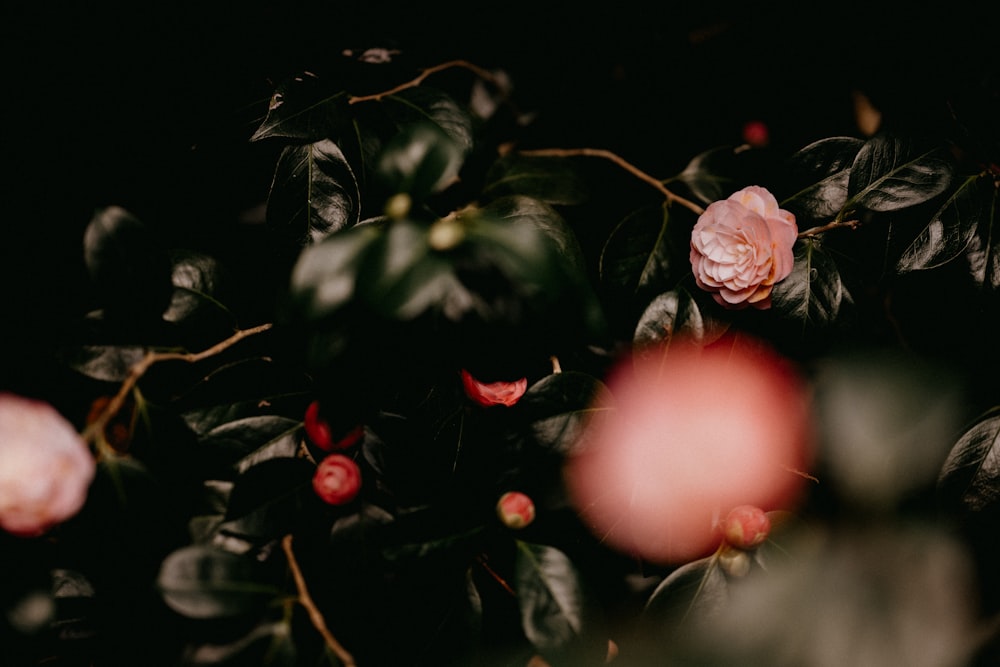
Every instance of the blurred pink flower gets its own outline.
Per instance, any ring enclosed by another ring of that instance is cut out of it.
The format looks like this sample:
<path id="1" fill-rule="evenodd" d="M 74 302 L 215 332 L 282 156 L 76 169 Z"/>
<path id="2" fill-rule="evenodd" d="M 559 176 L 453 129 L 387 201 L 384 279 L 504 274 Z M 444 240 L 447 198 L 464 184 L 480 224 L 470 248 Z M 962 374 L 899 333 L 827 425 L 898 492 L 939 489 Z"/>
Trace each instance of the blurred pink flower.
<path id="1" fill-rule="evenodd" d="M 70 423 L 48 403 L 8 393 L 0 394 L 0 527 L 10 533 L 24 537 L 35 537 L 73 516 L 82 508 L 95 473 L 95 461 L 83 439 Z"/>
<path id="2" fill-rule="evenodd" d="M 798 232 L 793 214 L 778 207 L 777 201 L 771 193 L 759 186 L 748 186 L 725 199 L 711 203 L 695 224 L 691 235 L 690 258 L 697 286 L 711 293 L 718 303 L 729 308 L 743 308 L 749 304 L 761 309 L 770 307 L 772 286 L 788 276 L 793 266 L 793 248 Z"/>
<path id="3" fill-rule="evenodd" d="M 572 504 L 594 533 L 612 546 L 653 562 L 676 563 L 707 555 L 721 543 L 720 523 L 734 507 L 750 504 L 764 511 L 789 508 L 801 493 L 811 456 L 809 407 L 803 385 L 790 364 L 768 348 L 727 337 L 727 343 L 699 349 L 676 340 L 654 364 L 643 360 L 621 366 L 608 378 L 609 398 L 595 403 L 585 440 L 568 460 L 564 471 Z"/>
<path id="4" fill-rule="evenodd" d="M 471 400 L 484 407 L 499 405 L 510 407 L 517 403 L 527 388 L 527 378 L 521 378 L 513 382 L 501 381 L 488 383 L 480 382 L 467 371 L 462 368 L 461 373 L 462 384 L 466 394 Z"/>

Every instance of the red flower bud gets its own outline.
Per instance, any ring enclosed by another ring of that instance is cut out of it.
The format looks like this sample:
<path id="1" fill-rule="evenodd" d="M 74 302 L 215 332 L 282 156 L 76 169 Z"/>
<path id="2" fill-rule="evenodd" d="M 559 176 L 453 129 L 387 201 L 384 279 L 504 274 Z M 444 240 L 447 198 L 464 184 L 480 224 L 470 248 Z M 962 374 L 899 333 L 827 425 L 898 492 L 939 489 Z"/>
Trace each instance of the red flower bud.
<path id="1" fill-rule="evenodd" d="M 361 476 L 360 469 L 354 461 L 342 454 L 331 454 L 323 459 L 319 464 L 316 470 L 312 481 L 313 487 L 318 496 L 325 502 L 332 505 L 340 505 L 350 502 L 358 494 L 361 484 Z"/>
<path id="2" fill-rule="evenodd" d="M 759 508 L 751 505 L 743 505 L 733 508 L 722 522 L 721 527 L 724 539 L 729 545 L 741 549 L 752 549 L 758 546 L 766 540 L 771 530 L 771 522 L 767 514 Z"/>
<path id="3" fill-rule="evenodd" d="M 511 491 L 503 494 L 498 501 L 496 508 L 498 516 L 503 524 L 509 528 L 516 529 L 524 528 L 535 519 L 535 507 L 531 498 L 522 492 Z"/>
<path id="4" fill-rule="evenodd" d="M 479 381 L 464 369 L 461 372 L 461 378 L 466 395 L 474 402 L 484 407 L 488 407 L 496 405 L 513 406 L 527 390 L 527 379 L 523 377 L 513 382 L 501 381 L 485 383 Z"/>
<path id="5" fill-rule="evenodd" d="M 317 447 L 327 452 L 346 449 L 356 444 L 362 437 L 364 433 L 364 427 L 360 424 L 348 432 L 343 437 L 336 439 L 330 425 L 319 413 L 319 401 L 313 401 L 307 408 L 304 419 L 304 426 L 307 437 Z"/>

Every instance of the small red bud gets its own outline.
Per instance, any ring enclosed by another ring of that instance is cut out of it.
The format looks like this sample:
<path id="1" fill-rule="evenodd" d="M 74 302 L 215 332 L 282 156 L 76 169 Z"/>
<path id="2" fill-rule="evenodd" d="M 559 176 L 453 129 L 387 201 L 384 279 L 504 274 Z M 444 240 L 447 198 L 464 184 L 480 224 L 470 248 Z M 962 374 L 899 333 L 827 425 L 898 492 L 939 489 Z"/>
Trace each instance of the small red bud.
<path id="1" fill-rule="evenodd" d="M 757 120 L 752 120 L 745 123 L 742 130 L 743 140 L 752 147 L 759 148 L 769 145 L 769 131 L 768 127 L 764 122 Z"/>
<path id="2" fill-rule="evenodd" d="M 532 523 L 535 517 L 535 507 L 531 498 L 522 492 L 512 491 L 503 494 L 498 501 L 496 508 L 498 517 L 505 526 L 514 529 L 521 529 Z"/>
<path id="3" fill-rule="evenodd" d="M 768 538 L 771 528 L 771 522 L 767 514 L 760 508 L 750 505 L 743 505 L 733 508 L 722 522 L 721 526 L 723 537 L 728 544 L 739 549 L 752 549 L 758 546 Z"/>
<path id="4" fill-rule="evenodd" d="M 328 452 L 346 449 L 356 444 L 362 437 L 364 433 L 364 425 L 359 425 L 349 431 L 341 439 L 336 439 L 328 422 L 320 416 L 319 401 L 313 401 L 307 408 L 304 419 L 304 427 L 307 438 L 317 447 Z"/>
<path id="5" fill-rule="evenodd" d="M 496 405 L 514 406 L 527 390 L 527 378 L 523 377 L 513 382 L 503 381 L 488 383 L 480 382 L 467 371 L 462 368 L 461 377 L 466 395 L 474 402 L 484 407 L 488 407 Z"/>
<path id="6" fill-rule="evenodd" d="M 325 502 L 332 505 L 341 505 L 349 502 L 357 496 L 361 486 L 361 474 L 358 465 L 348 457 L 340 454 L 331 454 L 323 459 L 317 467 L 312 481 L 313 487 L 318 496 Z"/>

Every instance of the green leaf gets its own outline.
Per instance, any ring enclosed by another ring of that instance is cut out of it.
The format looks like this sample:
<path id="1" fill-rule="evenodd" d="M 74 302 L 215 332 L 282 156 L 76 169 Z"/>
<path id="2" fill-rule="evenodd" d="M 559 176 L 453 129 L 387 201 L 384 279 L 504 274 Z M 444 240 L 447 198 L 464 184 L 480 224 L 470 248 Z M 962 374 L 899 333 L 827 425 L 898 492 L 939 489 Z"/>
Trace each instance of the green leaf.
<path id="1" fill-rule="evenodd" d="M 121 207 L 110 206 L 97 210 L 84 231 L 84 257 L 86 266 L 101 304 L 109 312 L 117 315 L 124 314 L 141 318 L 158 318 L 168 308 L 173 290 L 171 279 L 171 262 L 162 242 L 147 225 Z"/>
<path id="2" fill-rule="evenodd" d="M 457 177 L 464 159 L 463 147 L 452 138 L 438 125 L 428 122 L 422 122 L 403 127 L 385 146 L 377 162 L 376 169 L 389 193 L 405 193 L 419 201 L 451 184 Z"/>
<path id="3" fill-rule="evenodd" d="M 405 89 L 382 99 L 382 103 L 386 113 L 402 130 L 411 125 L 423 125 L 428 124 L 440 130 L 458 149 L 463 157 L 471 151 L 474 141 L 472 117 L 447 94 L 435 88 L 423 86 Z"/>
<path id="4" fill-rule="evenodd" d="M 126 345 L 88 345 L 66 352 L 66 362 L 70 368 L 86 376 L 100 381 L 121 383 L 129 376 L 131 369 L 143 359 L 147 353 L 147 349 L 142 346 Z"/>
<path id="5" fill-rule="evenodd" d="M 831 137 L 811 143 L 791 156 L 784 167 L 795 193 L 781 202 L 781 206 L 794 212 L 801 229 L 805 220 L 826 221 L 834 217 L 844 206 L 847 200 L 848 182 L 852 165 L 865 142 L 860 139 L 849 137 Z"/>
<path id="6" fill-rule="evenodd" d="M 337 231 L 354 226 L 360 218 L 360 195 L 356 178 L 341 149 L 331 140 L 325 139 L 310 144 L 286 147 L 279 158 L 267 202 L 267 226 L 281 238 L 287 239 L 297 246 L 312 244 Z"/>
<path id="7" fill-rule="evenodd" d="M 876 136 L 868 141 L 860 150 L 852 166 L 848 182 L 848 201 L 836 219 L 841 220 L 853 209 L 860 208 L 875 212 L 888 212 L 917 205 L 929 200 L 941 193 L 950 185 L 953 175 L 953 165 L 943 147 L 935 147 L 919 153 L 907 142 L 901 139 L 883 136 Z"/>
<path id="8" fill-rule="evenodd" d="M 585 180 L 581 175 L 574 162 L 562 157 L 548 157 L 526 156 L 515 153 L 510 153 L 495 161 L 487 172 L 482 195 L 484 199 L 497 198 L 513 195 L 523 195 L 553 205 L 581 205 L 589 199 L 589 192 Z"/>
<path id="9" fill-rule="evenodd" d="M 899 273 L 935 268 L 954 260 L 963 253 L 971 241 L 981 220 L 981 214 L 992 206 L 992 196 L 994 189 L 990 180 L 983 175 L 969 177 L 948 197 L 913 241 L 906 247 L 896 266 Z"/>
<path id="10" fill-rule="evenodd" d="M 484 215 L 501 223 L 509 221 L 516 225 L 527 225 L 544 233 L 553 241 L 561 257 L 566 260 L 571 270 L 582 276 L 586 273 L 585 259 L 578 239 L 574 231 L 557 210 L 542 200 L 523 195 L 499 196 L 481 209 Z"/>
<path id="11" fill-rule="evenodd" d="M 607 411 L 602 407 L 596 407 L 600 397 L 607 393 L 607 387 L 597 379 L 584 373 L 568 371 L 549 375 L 531 385 L 518 403 L 518 408 L 529 422 L 531 432 L 536 442 L 546 449 L 559 454 L 567 455 L 582 445 L 582 439 L 586 436 L 588 423 L 600 412 Z"/>
<path id="12" fill-rule="evenodd" d="M 333 93 L 313 74 L 306 72 L 285 81 L 277 87 L 270 100 L 266 117 L 249 140 L 256 141 L 276 137 L 308 142 L 313 142 L 336 136 L 339 128 L 349 121 L 348 108 L 348 94 L 344 91 Z"/>
<path id="13" fill-rule="evenodd" d="M 592 627 L 595 617 L 578 571 L 564 552 L 551 546 L 518 541 L 515 564 L 515 580 L 514 584 L 521 615 L 522 627 L 528 640 L 544 655 L 569 653 L 586 662 L 573 662 L 567 664 L 601 664 L 605 656 L 607 637 L 602 635 L 597 627 Z"/>
<path id="14" fill-rule="evenodd" d="M 631 213 L 617 225 L 605 243 L 599 259 L 599 272 L 603 283 L 631 297 L 636 297 L 650 293 L 657 293 L 667 288 L 676 251 L 668 230 L 670 219 L 669 209 L 662 206 L 653 206 Z"/>
<path id="15" fill-rule="evenodd" d="M 301 664 L 298 650 L 293 638 L 291 623 L 286 620 L 264 622 L 256 626 L 248 633 L 230 642 L 200 644 L 186 648 L 183 660 L 177 667 L 238 667 L 244 665 L 255 665 L 261 667 L 296 667 Z"/>
<path id="16" fill-rule="evenodd" d="M 359 268 L 382 237 L 381 227 L 373 224 L 357 226 L 329 236 L 322 242 L 304 249 L 293 269 L 291 280 L 291 295 L 296 304 L 296 313 L 308 321 L 323 319 L 344 306 L 354 297 Z"/>
<path id="17" fill-rule="evenodd" d="M 842 280 L 839 269 L 831 257 L 823 249 L 819 239 L 807 238 L 796 243 L 794 265 L 791 274 L 775 286 L 772 292 L 772 307 L 775 312 L 809 325 L 820 327 L 834 323 L 845 306 L 851 303 L 851 297 Z"/>
<path id="18" fill-rule="evenodd" d="M 970 513 L 980 513 L 991 516 L 1000 514 L 1000 407 L 995 407 L 980 416 L 962 434 L 955 443 L 942 467 L 938 481 L 939 492 L 949 506 Z"/>
<path id="19" fill-rule="evenodd" d="M 307 459 L 286 457 L 272 457 L 256 461 L 252 467 L 245 467 L 236 479 L 230 495 L 224 521 L 218 526 L 217 533 L 225 538 L 236 538 L 258 545 L 276 539 L 294 530 L 305 515 L 304 511 L 314 496 L 311 480 L 316 468 L 315 464 Z"/>
<path id="20" fill-rule="evenodd" d="M 243 418 L 214 428 L 199 438 L 199 448 L 205 461 L 214 461 L 217 465 L 230 468 L 236 472 L 244 470 L 260 461 L 277 456 L 293 455 L 298 445 L 298 433 L 301 426 L 301 421 L 274 415 Z"/>
<path id="21" fill-rule="evenodd" d="M 384 235 L 374 243 L 358 277 L 360 295 L 366 304 L 376 312 L 392 319 L 411 320 L 433 308 L 438 308 L 451 316 L 451 303 L 459 304 L 468 302 L 469 298 L 463 295 L 465 289 L 453 272 L 451 264 L 445 256 L 430 249 L 426 227 L 401 219 L 388 226 Z"/>
<path id="22" fill-rule="evenodd" d="M 168 555 L 161 564 L 156 583 L 164 602 L 174 611 L 188 618 L 203 620 L 235 617 L 254 613 L 272 601 L 281 592 L 276 586 L 262 577 L 257 564 L 251 559 L 216 548 L 200 545 L 192 545 L 177 550 Z"/>
<path id="23" fill-rule="evenodd" d="M 725 607 L 729 597 L 729 583 L 719 564 L 717 555 L 713 555 L 684 564 L 672 572 L 656 587 L 648 599 L 642 612 L 645 622 L 651 622 L 660 628 L 667 627 L 675 631 L 677 626 L 693 615 L 709 615 Z"/>
<path id="24" fill-rule="evenodd" d="M 637 324 L 633 340 L 636 354 L 642 356 L 647 349 L 657 349 L 661 345 L 669 345 L 675 336 L 680 336 L 698 345 L 706 345 L 718 339 L 728 328 L 729 322 L 720 321 L 705 313 L 691 293 L 681 287 L 656 296 L 645 309 Z"/>
<path id="25" fill-rule="evenodd" d="M 670 181 L 679 181 L 686 186 L 694 197 L 707 204 L 722 199 L 735 189 L 737 183 L 734 177 L 737 154 L 733 146 L 722 146 L 704 152 L 694 157 L 679 174 Z"/>

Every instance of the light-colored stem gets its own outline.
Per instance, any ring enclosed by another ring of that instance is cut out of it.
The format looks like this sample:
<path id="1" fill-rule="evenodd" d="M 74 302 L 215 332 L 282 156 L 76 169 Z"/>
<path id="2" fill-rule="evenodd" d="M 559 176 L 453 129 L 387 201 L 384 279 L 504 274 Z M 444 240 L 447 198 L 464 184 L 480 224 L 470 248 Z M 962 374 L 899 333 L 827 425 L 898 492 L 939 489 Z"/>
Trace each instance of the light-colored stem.
<path id="1" fill-rule="evenodd" d="M 100 442 L 108 423 L 118 414 L 130 393 L 145 373 L 155 364 L 163 361 L 176 360 L 195 363 L 218 354 L 246 338 L 266 331 L 273 326 L 269 323 L 237 331 L 230 337 L 200 352 L 194 353 L 148 351 L 142 359 L 133 366 L 117 392 L 93 421 L 88 424 L 82 434 L 84 440 Z"/>
<path id="2" fill-rule="evenodd" d="M 616 154 L 604 149 L 585 148 L 565 149 L 554 149 L 539 149 L 519 151 L 520 155 L 546 157 L 569 157 L 578 156 L 599 157 L 609 160 L 651 186 L 665 196 L 669 203 L 676 203 L 683 206 L 700 216 L 704 211 L 701 206 L 671 191 L 660 181 L 639 169 Z"/>
<path id="3" fill-rule="evenodd" d="M 352 96 L 347 100 L 350 105 L 366 101 L 378 101 L 387 96 L 395 94 L 404 90 L 418 86 L 430 75 L 451 68 L 462 68 L 470 70 L 479 77 L 495 84 L 500 85 L 492 73 L 482 68 L 463 60 L 454 60 L 421 70 L 420 74 L 415 78 L 386 91 L 370 95 Z"/>
<path id="4" fill-rule="evenodd" d="M 854 220 L 840 221 L 836 220 L 824 225 L 818 226 L 799 232 L 798 238 L 809 238 L 814 237 L 831 230 L 843 227 L 847 227 L 855 230 L 860 224 L 860 220 Z"/>
<path id="5" fill-rule="evenodd" d="M 345 667 L 357 667 L 353 656 L 341 645 L 328 629 L 324 617 L 315 604 L 309 593 L 305 580 L 294 553 L 292 546 L 293 536 L 289 534 L 282 539 L 282 546 L 288 562 L 291 573 L 295 583 L 298 595 L 298 601 L 306 610 L 313 625 L 323 638 L 326 645 L 336 656 Z"/>

